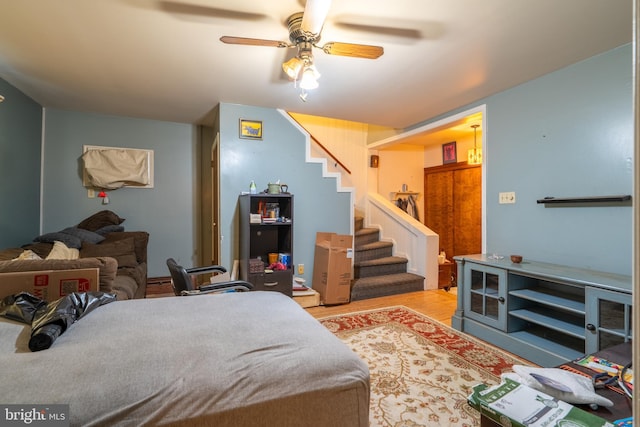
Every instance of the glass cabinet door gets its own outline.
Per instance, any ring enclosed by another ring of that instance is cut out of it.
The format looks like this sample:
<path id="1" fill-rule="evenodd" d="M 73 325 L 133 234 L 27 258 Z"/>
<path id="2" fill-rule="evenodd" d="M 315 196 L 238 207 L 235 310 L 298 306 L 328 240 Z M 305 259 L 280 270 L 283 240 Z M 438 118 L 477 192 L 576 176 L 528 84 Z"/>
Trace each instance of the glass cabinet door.
<path id="1" fill-rule="evenodd" d="M 590 287 L 586 287 L 586 293 L 587 308 L 585 320 L 586 336 L 586 353 L 592 353 L 632 340 L 632 298 L 629 294 Z"/>
<path id="2" fill-rule="evenodd" d="M 506 326 L 505 314 L 506 312 L 506 302 L 505 298 L 506 288 L 506 270 L 470 263 L 464 264 L 464 275 L 465 309 L 465 316 L 479 321 L 490 326 L 505 330 Z"/>

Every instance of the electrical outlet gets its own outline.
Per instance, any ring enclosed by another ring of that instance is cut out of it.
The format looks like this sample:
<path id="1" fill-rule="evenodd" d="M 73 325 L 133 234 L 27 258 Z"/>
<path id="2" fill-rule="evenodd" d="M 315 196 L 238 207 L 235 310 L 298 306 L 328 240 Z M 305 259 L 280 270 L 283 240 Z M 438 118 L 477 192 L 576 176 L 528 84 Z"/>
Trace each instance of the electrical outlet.
<path id="1" fill-rule="evenodd" d="M 499 195 L 499 204 L 515 204 L 516 202 L 515 192 L 500 192 Z"/>
<path id="2" fill-rule="evenodd" d="M 304 264 L 298 264 L 298 275 L 303 275 L 304 273 Z"/>
<path id="3" fill-rule="evenodd" d="M 94 198 L 96 197 L 95 190 L 92 189 L 88 189 L 87 192 L 88 198 Z"/>

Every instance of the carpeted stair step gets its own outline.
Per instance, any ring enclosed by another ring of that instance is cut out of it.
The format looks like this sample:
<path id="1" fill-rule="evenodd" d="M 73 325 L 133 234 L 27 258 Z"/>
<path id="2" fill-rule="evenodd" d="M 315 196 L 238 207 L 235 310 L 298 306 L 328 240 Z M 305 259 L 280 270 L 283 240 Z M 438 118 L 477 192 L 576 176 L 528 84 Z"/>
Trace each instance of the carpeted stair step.
<path id="1" fill-rule="evenodd" d="M 424 277 L 410 273 L 399 273 L 373 277 L 362 278 L 354 280 L 351 292 L 351 301 L 361 300 L 410 292 L 420 291 L 424 289 Z"/>
<path id="2" fill-rule="evenodd" d="M 378 241 L 379 239 L 379 229 L 375 228 L 361 228 L 355 232 L 354 241 L 354 246 L 356 249 L 360 246 Z"/>
<path id="3" fill-rule="evenodd" d="M 372 260 L 378 258 L 389 257 L 393 255 L 393 242 L 387 242 L 375 241 L 377 242 L 370 243 L 355 247 L 354 256 L 354 264 L 358 264 L 364 261 Z"/>
<path id="4" fill-rule="evenodd" d="M 364 217 L 360 216 L 356 216 L 354 219 L 354 229 L 356 232 L 364 227 Z"/>
<path id="5" fill-rule="evenodd" d="M 354 265 L 354 278 L 360 278 L 400 273 L 403 273 L 407 271 L 407 266 L 408 260 L 403 257 L 392 256 L 390 257 L 386 257 L 364 261 Z"/>

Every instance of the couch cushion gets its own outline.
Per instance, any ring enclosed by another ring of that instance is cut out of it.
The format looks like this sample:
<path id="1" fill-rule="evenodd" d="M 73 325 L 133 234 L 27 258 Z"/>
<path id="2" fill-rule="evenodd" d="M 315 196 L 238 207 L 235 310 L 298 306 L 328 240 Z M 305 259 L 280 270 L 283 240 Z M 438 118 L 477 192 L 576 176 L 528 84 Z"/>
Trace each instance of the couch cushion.
<path id="1" fill-rule="evenodd" d="M 116 276 L 113 287 L 112 292 L 116 294 L 116 298 L 119 300 L 129 299 L 133 299 L 135 294 L 138 287 L 137 282 L 131 277 L 124 275 L 119 275 Z"/>
<path id="2" fill-rule="evenodd" d="M 82 258 L 91 257 L 111 257 L 116 259 L 118 263 L 118 267 L 135 267 L 138 263 L 136 258 L 134 241 L 133 237 L 110 242 L 105 242 L 98 244 L 92 244 L 85 242 L 80 251 L 80 255 Z"/>
<path id="3" fill-rule="evenodd" d="M 125 219 L 120 217 L 112 211 L 108 210 L 103 210 L 91 216 L 80 222 L 77 226 L 78 228 L 87 229 L 85 230 L 95 231 L 105 226 L 112 225 L 118 225 L 125 221 Z"/>
<path id="4" fill-rule="evenodd" d="M 101 244 L 112 242 L 128 238 L 133 237 L 134 240 L 135 252 L 138 263 L 147 263 L 147 249 L 149 237 L 148 233 L 144 231 L 128 231 L 126 232 L 113 232 L 106 235 L 106 238 Z"/>
<path id="5" fill-rule="evenodd" d="M 1 251 L 0 252 L 0 261 L 7 261 L 12 260 L 20 256 L 24 251 L 24 249 L 20 248 L 8 248 Z M 43 258 L 42 255 L 41 258 Z"/>

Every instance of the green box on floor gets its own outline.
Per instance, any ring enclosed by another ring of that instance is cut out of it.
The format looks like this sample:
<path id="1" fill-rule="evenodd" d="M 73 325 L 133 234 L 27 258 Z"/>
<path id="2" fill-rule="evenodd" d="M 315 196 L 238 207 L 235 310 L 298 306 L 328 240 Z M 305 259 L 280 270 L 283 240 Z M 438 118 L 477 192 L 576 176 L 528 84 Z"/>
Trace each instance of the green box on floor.
<path id="1" fill-rule="evenodd" d="M 492 386 L 481 384 L 474 386 L 472 394 L 468 398 L 468 403 L 483 415 L 503 426 L 526 427 L 614 427 L 614 425 L 606 420 L 546 394 L 512 380 L 505 378 L 502 383 Z"/>

